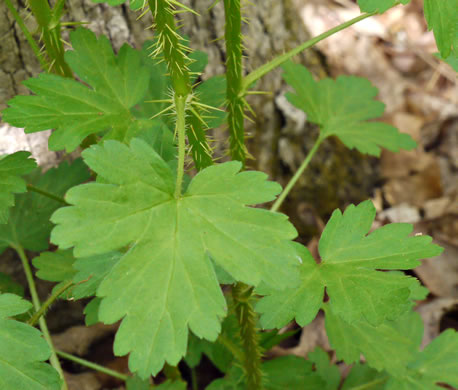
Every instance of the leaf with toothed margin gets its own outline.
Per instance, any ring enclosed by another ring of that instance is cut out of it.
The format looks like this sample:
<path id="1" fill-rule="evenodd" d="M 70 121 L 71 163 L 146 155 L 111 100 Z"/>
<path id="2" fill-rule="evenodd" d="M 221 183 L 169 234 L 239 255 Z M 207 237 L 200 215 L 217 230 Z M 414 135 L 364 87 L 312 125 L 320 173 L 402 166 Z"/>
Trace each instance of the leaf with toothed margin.
<path id="1" fill-rule="evenodd" d="M 220 320 L 226 313 L 226 305 L 213 266 L 213 261 L 237 280 L 257 286 L 261 281 L 276 288 L 297 283 L 297 257 L 291 241 L 298 234 L 285 215 L 247 206 L 272 201 L 281 189 L 278 184 L 267 181 L 264 173 L 252 171 L 240 172 L 240 162 L 230 162 L 209 167 L 196 174 L 182 196 L 175 197 L 175 177 L 169 166 L 151 147 L 141 140 L 133 139 L 129 147 L 116 141 L 107 141 L 102 145 L 93 146 L 83 152 L 84 160 L 103 182 L 85 184 L 71 189 L 66 196 L 66 201 L 73 206 L 61 208 L 51 218 L 57 225 L 52 232 L 52 241 L 62 249 L 73 247 L 76 258 L 100 254 L 129 246 L 128 250 L 103 280 L 96 293 L 102 299 L 97 318 L 107 324 L 123 319 L 115 340 L 114 350 L 118 356 L 130 353 L 129 366 L 142 377 L 159 372 L 165 362 L 175 366 L 186 352 L 188 328 L 199 337 L 215 341 L 220 331 Z"/>
<path id="2" fill-rule="evenodd" d="M 42 74 L 23 83 L 36 95 L 26 96 L 16 96 L 8 102 L 9 106 L 3 113 L 3 120 L 14 126 L 25 128 L 26 134 L 54 128 L 55 130 L 49 140 L 49 148 L 53 150 L 65 149 L 68 153 L 75 150 L 88 135 L 104 133 L 106 138 L 123 140 L 125 134 L 134 119 L 130 109 L 143 98 L 148 87 L 149 75 L 148 70 L 141 66 L 140 53 L 127 45 L 122 47 L 116 57 L 109 41 L 104 35 L 98 38 L 89 29 L 79 28 L 70 33 L 73 49 L 65 52 L 65 59 L 71 68 L 87 86 L 80 82 L 55 75 Z"/>
<path id="3" fill-rule="evenodd" d="M 414 268 L 420 264 L 420 259 L 436 256 L 442 252 L 442 248 L 431 243 L 431 237 L 427 236 L 408 237 L 412 230 L 412 225 L 399 223 L 386 225 L 368 234 L 375 216 L 376 211 L 371 201 L 366 201 L 356 206 L 350 205 L 343 215 L 339 210 L 335 210 L 325 228 L 319 243 L 319 252 L 323 261 L 318 265 L 307 249 L 297 243 L 298 256 L 303 260 L 300 269 L 301 284 L 299 288 L 290 288 L 280 291 L 264 286 L 257 289 L 257 294 L 267 295 L 258 302 L 256 309 L 261 315 L 261 325 L 265 328 L 281 328 L 294 318 L 303 327 L 314 319 L 322 304 L 325 288 L 334 313 L 351 323 L 363 318 L 373 325 L 381 324 L 385 319 L 393 319 L 410 309 L 412 293 L 417 294 L 419 280 L 396 272 L 381 272 L 381 270 L 404 270 Z"/>
<path id="4" fill-rule="evenodd" d="M 289 102 L 306 113 L 309 121 L 320 125 L 320 138 L 336 136 L 349 148 L 355 148 L 362 153 L 379 156 L 382 147 L 395 152 L 401 149 L 410 150 L 416 147 L 415 141 L 407 134 L 401 133 L 394 127 L 382 122 L 367 121 L 380 117 L 384 111 L 384 104 L 373 99 L 378 91 L 367 79 L 351 76 L 341 76 L 334 80 L 326 78 L 316 82 L 312 75 L 304 66 L 289 62 L 282 66 L 284 71 L 283 77 L 288 84 L 294 88 L 295 93 L 287 93 L 286 96 Z"/>
<path id="5" fill-rule="evenodd" d="M 400 2 L 402 4 L 407 4 L 412 0 L 400 0 L 402 1 L 396 0 L 357 0 L 358 4 L 360 8 L 361 12 L 369 12 L 367 13 L 375 12 L 382 13 L 386 11 Z"/>

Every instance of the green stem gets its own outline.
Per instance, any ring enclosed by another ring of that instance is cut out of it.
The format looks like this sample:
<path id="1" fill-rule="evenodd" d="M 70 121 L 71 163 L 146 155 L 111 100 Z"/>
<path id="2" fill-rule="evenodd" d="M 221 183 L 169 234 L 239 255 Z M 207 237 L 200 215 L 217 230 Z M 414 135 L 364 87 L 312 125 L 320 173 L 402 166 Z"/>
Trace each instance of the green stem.
<path id="1" fill-rule="evenodd" d="M 33 316 L 27 321 L 28 324 L 34 327 L 39 320 L 45 314 L 48 309 L 59 297 L 61 295 L 69 288 L 73 285 L 73 281 L 69 281 L 63 285 L 48 298 L 41 306 L 39 310 L 35 312 Z"/>
<path id="2" fill-rule="evenodd" d="M 241 15 L 240 0 L 224 0 L 225 15 L 225 19 L 226 63 L 226 69 L 227 87 L 226 94 L 228 113 L 228 120 L 230 136 L 230 149 L 231 159 L 240 161 L 245 165 L 246 155 L 244 124 L 244 96 L 241 92 L 243 79 L 242 46 L 242 35 L 241 28 L 242 22 Z"/>
<path id="3" fill-rule="evenodd" d="M 262 350 L 260 346 L 258 333 L 256 327 L 257 317 L 251 302 L 252 291 L 252 287 L 246 285 L 242 283 L 238 283 L 232 288 L 232 293 L 236 316 L 240 327 L 240 334 L 244 351 L 243 367 L 246 377 L 247 390 L 263 390 L 263 375 L 261 365 Z"/>
<path id="4" fill-rule="evenodd" d="M 18 245 L 13 247 L 18 254 L 21 260 L 28 284 L 30 293 L 32 298 L 32 302 L 34 307 L 37 312 L 39 311 L 41 306 L 31 268 L 27 257 L 22 246 Z M 67 390 L 67 385 L 65 381 L 64 375 L 51 338 L 45 319 L 41 316 L 38 321 L 41 330 L 44 338 L 48 344 L 51 350 L 50 363 L 59 374 L 63 382 L 62 386 L 62 390 Z"/>
<path id="5" fill-rule="evenodd" d="M 119 379 L 123 381 L 128 381 L 129 376 L 107 368 L 98 364 L 89 361 L 75 356 L 62 351 L 56 350 L 56 354 L 61 357 L 79 364 L 83 366 L 108 375 Z"/>
<path id="6" fill-rule="evenodd" d="M 62 76 L 72 78 L 73 74 L 70 68 L 64 58 L 64 52 L 65 52 L 61 38 L 60 29 L 60 22 L 56 17 L 61 15 L 63 4 L 61 0 L 58 4 L 58 6 L 55 10 L 51 10 L 48 0 L 29 0 L 29 6 L 39 26 L 43 39 L 45 48 L 51 62 L 51 66 L 55 73 Z M 49 72 L 52 69 L 48 69 Z"/>
<path id="7" fill-rule="evenodd" d="M 378 378 L 380 379 L 376 379 L 362 385 L 359 385 L 355 387 L 352 387 L 351 390 L 368 390 L 374 387 L 375 386 L 385 383 L 387 380 L 387 378 Z"/>
<path id="8" fill-rule="evenodd" d="M 184 173 L 184 165 L 186 144 L 185 143 L 186 124 L 185 109 L 186 101 L 186 97 L 181 97 L 175 94 L 176 121 L 176 133 L 178 137 L 178 158 L 177 175 L 176 182 L 175 197 L 178 198 L 181 196 L 182 189 L 182 185 Z"/>
<path id="9" fill-rule="evenodd" d="M 46 72 L 48 68 L 48 65 L 44 59 L 39 47 L 29 31 L 26 26 L 23 20 L 15 8 L 10 0 L 5 0 L 7 6 L 16 22 L 20 28 L 33 51 L 40 64 L 41 68 Z"/>
<path id="10" fill-rule="evenodd" d="M 190 368 L 191 372 L 191 378 L 192 390 L 199 390 L 198 387 L 198 382 L 196 370 L 194 367 L 192 367 Z"/>
<path id="11" fill-rule="evenodd" d="M 271 61 L 261 66 L 250 73 L 243 79 L 241 96 L 244 96 L 253 83 L 274 69 L 301 52 L 313 46 L 328 37 L 347 28 L 352 25 L 376 14 L 378 12 L 374 12 L 370 13 L 366 13 L 354 18 L 335 27 L 307 41 L 286 53 L 283 54 L 275 58 Z"/>
<path id="12" fill-rule="evenodd" d="M 232 353 L 231 354 L 239 361 L 239 363 L 243 364 L 244 360 L 244 352 L 231 340 L 223 334 L 221 333 L 218 338 L 217 341 L 219 343 Z"/>
<path id="13" fill-rule="evenodd" d="M 63 204 L 68 205 L 68 204 L 65 200 L 65 199 L 54 194 L 50 193 L 35 186 L 31 184 L 27 184 L 27 189 L 30 191 L 35 192 L 54 200 Z"/>
<path id="14" fill-rule="evenodd" d="M 280 195 L 276 200 L 272 206 L 270 210 L 274 212 L 277 211 L 289 193 L 299 179 L 302 174 L 305 170 L 316 152 L 321 144 L 325 137 L 320 136 L 315 143 L 304 160 L 299 168 L 294 175 L 290 180 L 285 188 Z"/>

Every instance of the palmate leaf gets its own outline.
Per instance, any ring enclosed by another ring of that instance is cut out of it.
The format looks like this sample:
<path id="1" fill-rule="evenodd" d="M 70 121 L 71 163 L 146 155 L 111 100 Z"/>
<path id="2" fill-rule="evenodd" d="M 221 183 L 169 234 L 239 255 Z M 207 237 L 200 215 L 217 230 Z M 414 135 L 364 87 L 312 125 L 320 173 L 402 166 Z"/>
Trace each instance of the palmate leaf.
<path id="1" fill-rule="evenodd" d="M 384 226 L 367 235 L 375 216 L 375 209 L 371 201 L 367 201 L 356 206 L 350 205 L 343 214 L 337 209 L 332 215 L 324 230 L 319 243 L 319 252 L 323 261 L 318 265 L 306 248 L 298 244 L 298 255 L 303 260 L 300 268 L 301 284 L 299 288 L 277 291 L 264 286 L 257 290 L 260 295 L 268 295 L 261 299 L 255 309 L 262 314 L 261 323 L 265 328 L 282 327 L 294 318 L 302 326 L 312 321 L 322 304 L 325 286 L 333 312 L 350 322 L 356 321 L 362 318 L 375 325 L 379 324 L 387 318 L 395 318 L 410 308 L 411 291 L 417 288 L 418 280 L 399 273 L 378 271 L 381 270 L 411 269 L 420 264 L 419 259 L 437 256 L 443 250 L 439 246 L 432 244 L 429 236 L 408 237 L 412 230 L 412 226 L 408 224 L 392 224 Z"/>
<path id="2" fill-rule="evenodd" d="M 424 12 L 428 27 L 429 30 L 433 30 L 436 43 L 442 58 L 446 60 L 454 50 L 454 55 L 455 59 L 458 49 L 458 0 L 424 0 Z"/>
<path id="3" fill-rule="evenodd" d="M 308 353 L 307 357 L 310 361 L 314 363 L 316 372 L 326 384 L 323 388 L 323 390 L 337 390 L 339 387 L 341 376 L 339 369 L 336 365 L 331 363 L 328 353 L 321 348 L 317 347 L 312 352 Z"/>
<path id="4" fill-rule="evenodd" d="M 52 225 L 49 219 L 52 213 L 63 204 L 55 200 L 34 192 L 16 195 L 16 204 L 11 210 L 9 219 L 7 225 L 0 225 L 0 253 L 8 247 L 15 247 L 20 246 L 27 250 L 36 251 L 42 251 L 47 249 L 49 245 L 49 235 L 52 228 Z M 28 182 L 43 190 L 58 196 L 63 196 L 70 187 L 82 183 L 90 178 L 90 174 L 87 168 L 81 159 L 77 159 L 70 165 L 66 162 L 62 162 L 57 168 L 53 168 L 42 174 L 39 168 L 32 173 L 26 177 Z"/>
<path id="5" fill-rule="evenodd" d="M 26 192 L 26 182 L 20 177 L 31 172 L 36 166 L 35 160 L 29 158 L 31 154 L 25 151 L 20 151 L 4 157 L 0 161 L 0 224 L 4 224 L 8 221 L 9 213 L 9 208 L 14 205 L 14 193 L 22 193 Z"/>
<path id="6" fill-rule="evenodd" d="M 349 374 L 345 379 L 342 390 L 347 390 L 364 389 L 365 387 L 369 390 L 384 390 L 387 379 L 388 381 L 388 376 L 386 372 L 379 372 L 365 364 L 356 363 L 353 366 Z"/>
<path id="7" fill-rule="evenodd" d="M 284 72 L 283 77 L 287 83 L 295 89 L 295 93 L 287 93 L 286 96 L 290 103 L 302 110 L 308 115 L 308 120 L 321 126 L 320 136 L 324 138 L 335 135 L 349 148 L 356 148 L 362 153 L 379 156 L 381 151 L 380 147 L 396 152 L 402 149 L 410 150 L 416 147 L 415 141 L 407 134 L 400 133 L 395 127 L 381 122 L 368 122 L 368 120 L 380 117 L 384 111 L 383 103 L 373 100 L 378 91 L 367 79 L 351 76 L 341 76 L 334 80 L 327 78 L 316 82 L 312 75 L 304 66 L 288 62 L 283 66 Z"/>
<path id="8" fill-rule="evenodd" d="M 52 241 L 64 249 L 74 246 L 74 253 L 77 258 L 105 253 L 130 245 L 128 250 L 101 283 L 96 294 L 103 298 L 99 311 L 99 319 L 106 323 L 113 323 L 124 318 L 116 336 L 114 348 L 117 355 L 130 354 L 129 367 L 143 377 L 157 373 L 166 361 L 175 366 L 186 351 L 188 327 L 200 338 L 215 340 L 220 330 L 220 320 L 226 313 L 226 305 L 213 266 L 213 261 L 237 280 L 256 286 L 261 282 L 280 288 L 284 285 L 297 283 L 297 257 L 291 241 L 298 234 L 284 215 L 246 206 L 273 200 L 280 190 L 279 184 L 266 181 L 266 175 L 259 172 L 240 172 L 240 162 L 229 162 L 204 169 L 193 179 L 182 196 L 175 198 L 175 177 L 169 166 L 143 141 L 134 138 L 129 147 L 116 141 L 107 141 L 101 146 L 93 146 L 82 153 L 85 161 L 104 183 L 90 183 L 73 188 L 66 195 L 67 202 L 75 206 L 59 209 L 51 219 L 57 224 L 52 234 Z"/>
<path id="9" fill-rule="evenodd" d="M 61 386 L 61 382 L 58 373 L 49 365 L 42 362 L 46 360 L 50 357 L 51 352 L 46 342 L 38 330 L 26 324 L 16 321 L 10 317 L 27 312 L 32 305 L 18 296 L 13 294 L 0 294 L 0 388 L 3 390 L 17 390 L 21 389 L 34 390 L 60 390 Z"/>
<path id="10" fill-rule="evenodd" d="M 410 312 L 395 321 L 388 321 L 377 327 L 372 326 L 362 321 L 351 325 L 334 314 L 330 308 L 326 306 L 326 330 L 332 347 L 336 349 L 337 357 L 349 364 L 360 360 L 360 354 L 364 355 L 368 365 L 380 371 L 384 370 L 386 373 L 379 376 L 379 380 L 388 376 L 384 390 L 416 390 L 420 389 L 431 390 L 442 388 L 434 384 L 440 382 L 456 387 L 458 383 L 458 333 L 452 329 L 448 329 L 430 343 L 423 351 L 419 350 L 423 335 L 423 324 L 420 316 L 415 312 Z"/>
<path id="11" fill-rule="evenodd" d="M 408 4 L 411 0 L 400 0 L 402 1 L 396 0 L 357 0 L 358 4 L 362 12 L 375 12 L 382 13 L 384 12 L 398 3 L 404 4 Z"/>
<path id="12" fill-rule="evenodd" d="M 143 98 L 148 86 L 149 76 L 148 71 L 140 66 L 141 59 L 139 52 L 126 45 L 121 48 L 116 58 L 108 39 L 102 35 L 97 41 L 95 34 L 83 27 L 70 33 L 73 50 L 65 52 L 65 60 L 82 81 L 88 84 L 90 88 L 79 82 L 50 74 L 43 74 L 23 82 L 36 96 L 17 96 L 8 102 L 9 106 L 3 113 L 3 119 L 14 126 L 25 127 L 26 133 L 55 129 L 49 140 L 49 148 L 53 150 L 65 149 L 70 153 L 89 135 L 109 131 L 107 138 L 122 139 L 133 118 L 129 110 Z"/>

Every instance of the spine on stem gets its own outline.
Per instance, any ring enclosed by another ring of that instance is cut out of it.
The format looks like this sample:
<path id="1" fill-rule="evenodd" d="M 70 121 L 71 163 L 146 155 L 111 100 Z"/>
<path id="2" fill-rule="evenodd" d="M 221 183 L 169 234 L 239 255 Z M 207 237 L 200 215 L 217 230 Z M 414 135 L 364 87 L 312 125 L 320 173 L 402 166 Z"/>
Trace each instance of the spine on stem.
<path id="1" fill-rule="evenodd" d="M 241 94 L 243 78 L 242 49 L 242 41 L 241 26 L 242 22 L 240 0 L 224 0 L 225 18 L 226 64 L 227 90 L 226 94 L 228 111 L 228 120 L 230 135 L 230 153 L 232 160 L 237 160 L 245 164 L 246 154 L 244 124 L 244 107 L 246 103 L 242 94 Z"/>

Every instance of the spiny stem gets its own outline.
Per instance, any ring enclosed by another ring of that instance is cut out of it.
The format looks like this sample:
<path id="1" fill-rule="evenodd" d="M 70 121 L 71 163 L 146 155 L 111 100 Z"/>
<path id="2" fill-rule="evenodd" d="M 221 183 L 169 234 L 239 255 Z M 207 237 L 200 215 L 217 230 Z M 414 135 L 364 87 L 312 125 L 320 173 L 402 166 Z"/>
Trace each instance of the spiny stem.
<path id="1" fill-rule="evenodd" d="M 129 376 L 118 372 L 100 365 L 81 358 L 75 356 L 56 349 L 56 354 L 61 357 L 79 364 L 85 367 L 87 367 L 96 371 L 104 373 L 108 375 L 119 379 L 123 381 L 128 381 Z"/>
<path id="2" fill-rule="evenodd" d="M 252 85 L 254 83 L 259 79 L 274 69 L 278 67 L 299 53 L 313 46 L 328 37 L 347 28 L 352 25 L 376 14 L 378 12 L 374 12 L 370 13 L 366 13 L 354 18 L 335 27 L 307 41 L 286 53 L 275 58 L 271 61 L 259 67 L 247 75 L 243 80 L 241 91 L 241 95 L 244 96 Z"/>
<path id="3" fill-rule="evenodd" d="M 28 284 L 34 308 L 38 312 L 41 306 L 36 287 L 32 271 L 27 257 L 22 246 L 18 245 L 13 247 L 18 254 L 21 260 Z M 67 390 L 67 385 L 65 381 L 64 375 L 58 358 L 44 317 L 39 317 L 38 322 L 44 338 L 48 344 L 51 350 L 50 363 L 59 374 L 63 382 L 62 386 L 62 390 Z"/>
<path id="4" fill-rule="evenodd" d="M 73 285 L 73 281 L 69 281 L 63 285 L 46 300 L 41 306 L 39 310 L 35 312 L 33 316 L 26 322 L 31 326 L 35 326 L 39 319 L 44 316 L 44 315 L 48 309 L 59 297 L 61 295 L 69 288 Z"/>
<path id="5" fill-rule="evenodd" d="M 312 148 L 304 160 L 299 168 L 294 175 L 290 180 L 280 195 L 276 200 L 272 206 L 270 210 L 274 212 L 277 211 L 289 193 L 299 179 L 302 174 L 305 170 L 316 152 L 321 144 L 325 137 L 320 137 L 316 141 Z"/>
<path id="6" fill-rule="evenodd" d="M 177 173 L 175 193 L 175 197 L 178 198 L 181 196 L 182 188 L 182 183 L 184 175 L 184 171 L 185 151 L 186 147 L 185 143 L 186 123 L 185 109 L 186 103 L 186 97 L 175 95 L 176 122 L 176 132 L 178 139 L 178 160 Z"/>
<path id="7" fill-rule="evenodd" d="M 55 73 L 62 76 L 72 78 L 73 74 L 70 68 L 64 58 L 64 52 L 65 52 L 61 38 L 60 29 L 60 24 L 59 19 L 62 11 L 63 1 L 59 1 L 55 9 L 52 11 L 47 0 L 29 0 L 29 5 L 42 33 L 45 48 L 49 57 Z M 52 69 L 47 69 L 49 73 Z"/>
<path id="8" fill-rule="evenodd" d="M 29 31 L 26 26 L 23 20 L 15 8 L 10 0 L 5 0 L 7 6 L 16 22 L 20 28 L 33 51 L 40 64 L 42 70 L 47 71 L 48 69 L 48 65 L 44 59 L 39 47 Z"/>
<path id="9" fill-rule="evenodd" d="M 235 312 L 240 328 L 240 334 L 242 341 L 244 352 L 243 367 L 246 378 L 246 390 L 263 390 L 263 375 L 261 367 L 261 363 L 262 351 L 260 345 L 258 333 L 256 328 L 257 316 L 250 301 L 253 288 L 242 283 L 237 283 L 232 290 Z"/>
<path id="10" fill-rule="evenodd" d="M 241 92 L 243 78 L 242 49 L 242 36 L 241 29 L 242 21 L 240 4 L 240 0 L 224 0 L 225 17 L 226 63 L 226 70 L 227 86 L 226 95 L 228 111 L 228 120 L 230 136 L 230 152 L 232 160 L 237 160 L 245 164 L 246 156 L 244 125 L 244 98 Z"/>
<path id="11" fill-rule="evenodd" d="M 63 204 L 68 205 L 68 204 L 65 200 L 65 199 L 54 194 L 50 193 L 35 186 L 31 184 L 27 184 L 27 189 L 30 191 L 35 192 L 54 200 Z"/>

